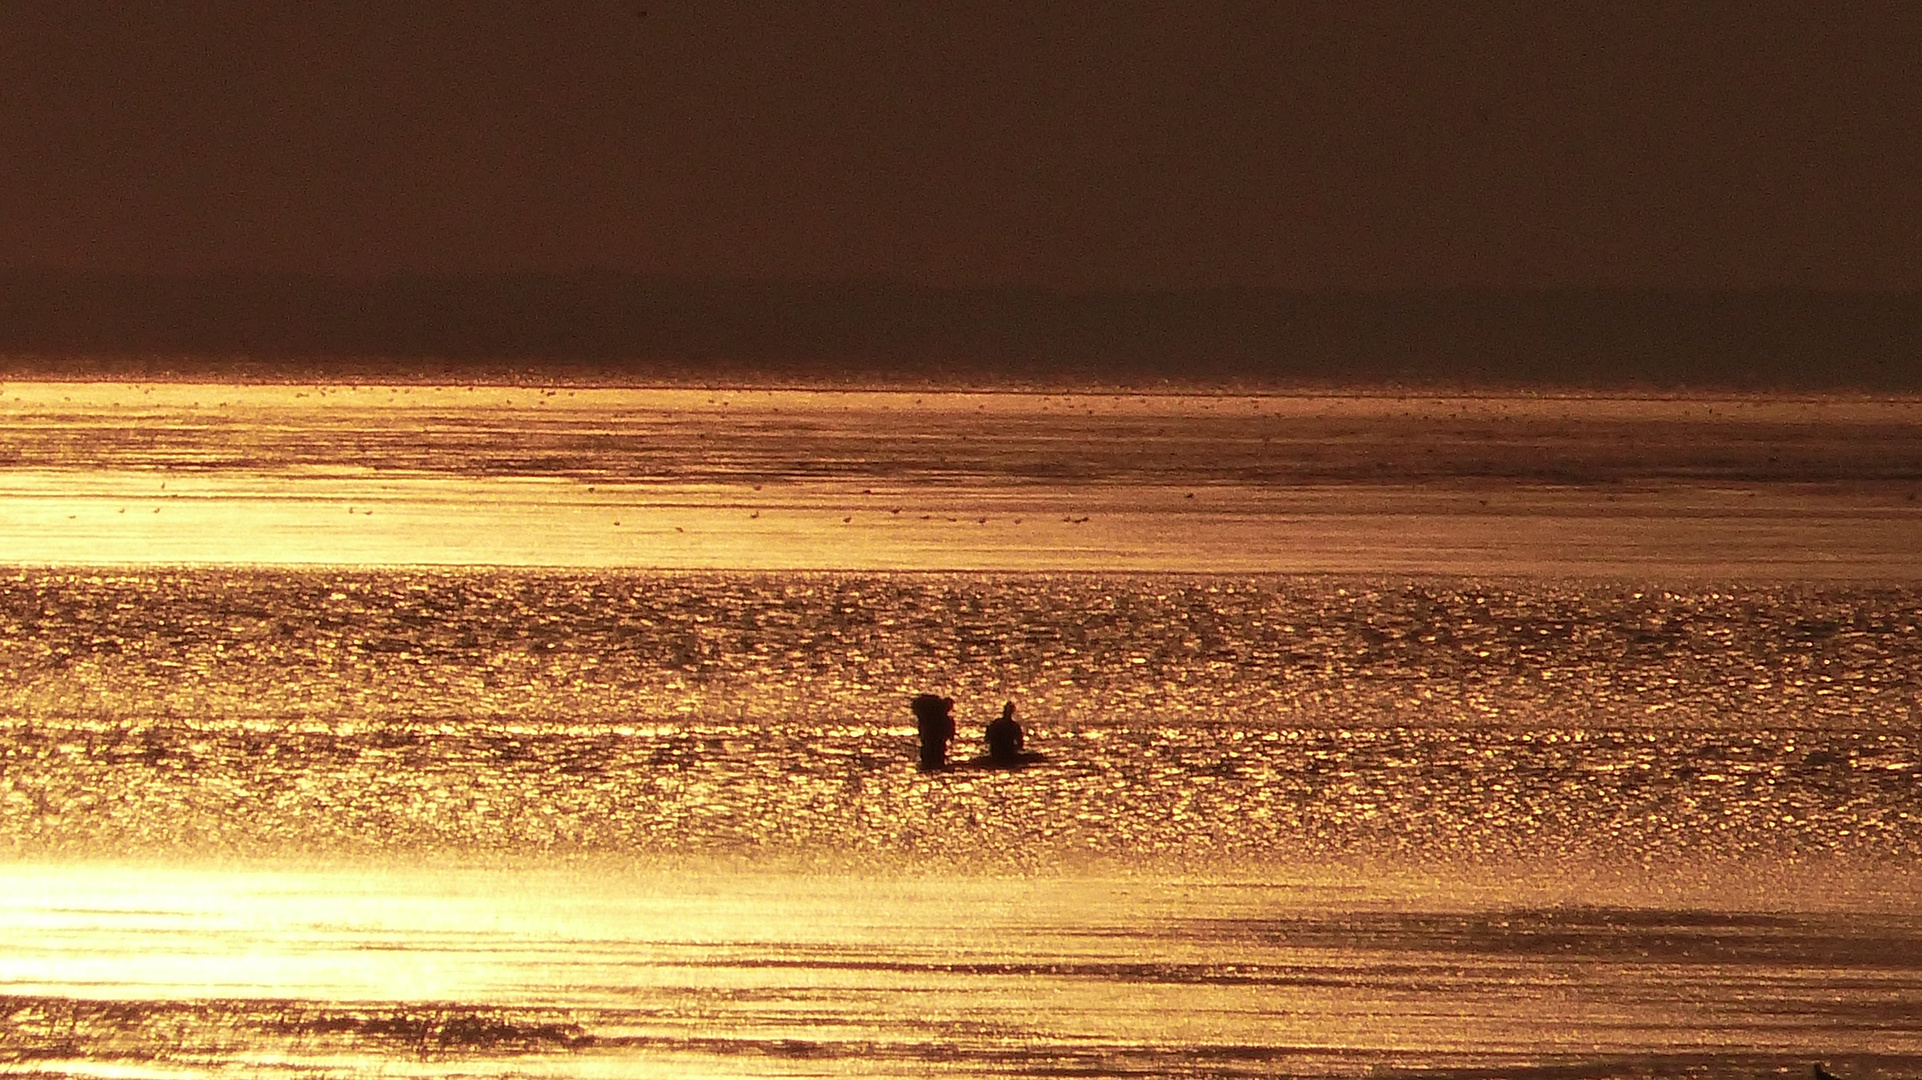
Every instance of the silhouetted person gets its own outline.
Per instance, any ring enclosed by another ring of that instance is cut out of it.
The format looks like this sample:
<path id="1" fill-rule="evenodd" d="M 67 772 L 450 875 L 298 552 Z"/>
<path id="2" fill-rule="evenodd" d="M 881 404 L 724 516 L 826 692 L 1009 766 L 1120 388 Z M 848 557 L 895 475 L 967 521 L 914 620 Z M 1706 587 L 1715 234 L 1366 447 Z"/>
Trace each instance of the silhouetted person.
<path id="1" fill-rule="evenodd" d="M 1021 726 L 1014 719 L 1014 705 L 1011 701 L 1005 703 L 1001 716 L 986 726 L 985 735 L 989 759 L 998 762 L 1009 762 L 1021 760 L 1024 736 Z"/>
<path id="2" fill-rule="evenodd" d="M 911 700 L 910 707 L 917 720 L 920 742 L 920 764 L 923 769 L 939 769 L 945 767 L 949 741 L 955 736 L 955 726 L 952 716 L 953 700 L 933 694 L 919 694 Z"/>

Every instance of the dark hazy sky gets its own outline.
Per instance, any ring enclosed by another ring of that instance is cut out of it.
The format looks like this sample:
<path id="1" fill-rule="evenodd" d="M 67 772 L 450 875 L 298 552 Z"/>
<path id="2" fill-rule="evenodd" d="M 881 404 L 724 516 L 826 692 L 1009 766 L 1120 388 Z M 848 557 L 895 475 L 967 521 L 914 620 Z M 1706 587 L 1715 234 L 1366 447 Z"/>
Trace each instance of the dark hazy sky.
<path id="1" fill-rule="evenodd" d="M 1910 3 L 1318 3 L 690 3 L 671 0 L 332 3 L 321 0 L 0 3 L 0 266 L 166 271 L 254 269 L 373 275 L 405 271 L 615 270 L 687 277 L 882 278 L 929 284 L 1013 283 L 1064 287 L 1546 285 L 1922 289 L 1922 17 Z"/>

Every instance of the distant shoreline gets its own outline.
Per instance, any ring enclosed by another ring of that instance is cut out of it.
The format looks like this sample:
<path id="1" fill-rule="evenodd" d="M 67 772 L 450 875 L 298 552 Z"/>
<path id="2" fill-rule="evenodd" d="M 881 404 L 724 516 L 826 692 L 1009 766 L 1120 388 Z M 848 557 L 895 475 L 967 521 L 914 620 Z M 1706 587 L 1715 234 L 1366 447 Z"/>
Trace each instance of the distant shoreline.
<path id="1" fill-rule="evenodd" d="M 590 391 L 699 391 L 741 393 L 806 392 L 835 393 L 1009 395 L 1032 394 L 1073 397 L 1312 399 L 1324 398 L 1446 400 L 1717 402 L 1867 402 L 1922 405 L 1922 389 L 1882 390 L 1852 387 L 1762 388 L 1637 385 L 1593 386 L 1511 383 L 1274 382 L 1229 384 L 1159 380 L 1153 383 L 1026 380 L 911 379 L 885 376 L 869 378 L 719 378 L 697 374 L 615 377 L 602 373 L 578 373 L 509 366 L 468 371 L 398 370 L 406 358 L 355 358 L 337 366 L 308 368 L 297 363 L 250 362 L 228 366 L 199 357 L 172 364 L 143 357 L 70 357 L 0 356 L 0 391 L 9 384 L 58 385 L 325 387 L 372 390 L 390 387 L 412 389 L 472 387 Z"/>
<path id="2" fill-rule="evenodd" d="M 1316 292 L 1239 288 L 1152 292 L 1067 292 L 1014 288 L 938 288 L 867 282 L 686 282 L 614 275 L 389 278 L 365 280 L 258 274 L 165 277 L 45 271 L 0 272 L 0 377 L 306 381 L 475 382 L 582 386 L 1109 388 L 1122 391 L 1314 393 L 1368 387 L 1399 391 L 1838 391 L 1922 394 L 1922 294 L 1791 291 L 1484 290 Z"/>

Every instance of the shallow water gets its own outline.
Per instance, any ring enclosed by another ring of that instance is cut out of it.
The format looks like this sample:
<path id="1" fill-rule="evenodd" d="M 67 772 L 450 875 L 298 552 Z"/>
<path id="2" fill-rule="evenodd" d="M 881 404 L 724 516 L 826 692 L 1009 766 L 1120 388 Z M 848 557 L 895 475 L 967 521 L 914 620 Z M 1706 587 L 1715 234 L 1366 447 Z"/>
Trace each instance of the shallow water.
<path id="1" fill-rule="evenodd" d="M 462 850 L 849 852 L 1034 867 L 1077 853 L 1227 858 L 1364 849 L 1476 856 L 1582 851 L 1913 855 L 1922 589 L 1777 587 L 1652 592 L 1600 585 L 1288 578 L 258 570 L 210 569 L 156 572 L 22 571 L 0 581 L 7 743 L 0 837 L 23 850 L 228 852 Z M 907 697 L 930 686 L 957 696 L 968 746 L 1004 699 L 1016 701 L 1048 765 L 1022 773 L 919 777 Z"/>
<path id="2" fill-rule="evenodd" d="M 0 1061 L 11 1074 L 158 1076 L 578 1075 L 1805 1076 L 1816 1059 L 1850 1080 L 1922 1074 L 1922 662 L 1922 588 L 1915 583 L 1922 420 L 1914 403 L 1827 400 L 1199 399 L 602 392 L 9 386 L 0 408 L 0 882 Z M 966 744 L 1012 699 L 1045 761 L 1023 771 L 918 772 L 906 698 L 925 689 L 955 695 Z"/>

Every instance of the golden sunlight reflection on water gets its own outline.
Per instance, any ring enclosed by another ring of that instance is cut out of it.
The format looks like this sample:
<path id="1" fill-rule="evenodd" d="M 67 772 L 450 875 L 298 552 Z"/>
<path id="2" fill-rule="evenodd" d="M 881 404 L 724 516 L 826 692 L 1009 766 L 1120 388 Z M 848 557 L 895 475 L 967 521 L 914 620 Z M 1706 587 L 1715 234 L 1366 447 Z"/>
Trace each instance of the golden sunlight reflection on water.
<path id="1" fill-rule="evenodd" d="M 1922 1037 L 1895 1003 L 1922 987 L 1922 966 L 1887 961 L 1922 942 L 1910 890 L 1896 878 L 1843 895 L 1812 888 L 1811 869 L 1785 868 L 1707 890 L 1543 871 L 1495 879 L 1486 867 L 1458 879 L 1282 870 L 1228 880 L 1139 874 L 1089 878 L 894 877 L 686 866 L 243 868 L 216 865 L 83 863 L 0 867 L 0 978 L 19 1036 L 56 1002 L 91 999 L 193 1008 L 201 1026 L 295 1073 L 319 1056 L 379 1075 L 443 1074 L 454 1058 L 471 1071 L 513 1041 L 515 1074 L 630 1074 L 885 1075 L 1175 1067 L 1203 1047 L 1267 1075 L 1277 1066 L 1348 1074 L 1405 1060 L 1547 1061 L 1562 1055 L 1702 1054 L 1725 1040 L 1771 1055 L 1816 1055 L 1844 1030 L 1892 1055 L 1922 1055 Z M 1811 946 L 1854 977 L 1802 985 Z M 161 1037 L 118 1014 L 116 1038 Z M 486 1001 L 492 1036 L 459 1010 Z M 72 1017 L 75 1045 L 107 1034 L 83 1029 L 84 1008 Z M 1614 906 L 1624 895 L 1667 900 L 1661 908 Z"/>
<path id="2" fill-rule="evenodd" d="M 1922 1073 L 1922 909 L 1917 908 L 1916 583 L 1922 575 L 1922 401 L 1759 397 L 1184 396 L 518 388 L 7 384 L 0 388 L 0 650 L 0 1073 L 57 1076 L 1405 1076 L 1561 1080 L 1569 1076 L 1806 1076 L 1814 1059 L 1855 1080 Z M 1012 698 L 1048 762 L 1027 772 L 915 772 L 907 695 L 930 687 L 955 696 L 970 732 Z"/>

